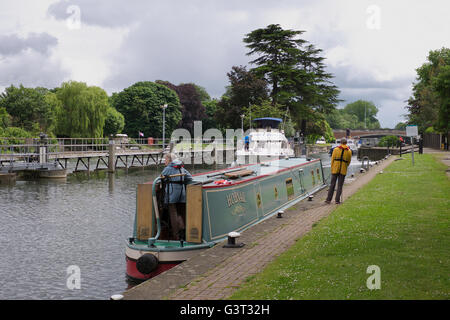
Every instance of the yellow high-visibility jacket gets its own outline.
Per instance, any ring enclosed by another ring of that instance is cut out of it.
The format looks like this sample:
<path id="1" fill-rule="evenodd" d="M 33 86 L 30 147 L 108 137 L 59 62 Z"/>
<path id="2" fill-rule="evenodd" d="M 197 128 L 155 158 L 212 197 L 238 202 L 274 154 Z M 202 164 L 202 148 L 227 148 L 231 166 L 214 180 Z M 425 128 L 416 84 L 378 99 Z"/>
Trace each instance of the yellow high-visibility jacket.
<path id="1" fill-rule="evenodd" d="M 351 161 L 352 153 L 350 149 L 347 145 L 342 145 L 341 143 L 341 145 L 337 147 L 333 150 L 331 164 L 331 173 L 334 174 L 339 174 L 346 175 L 347 171 L 347 167 L 348 167 Z"/>

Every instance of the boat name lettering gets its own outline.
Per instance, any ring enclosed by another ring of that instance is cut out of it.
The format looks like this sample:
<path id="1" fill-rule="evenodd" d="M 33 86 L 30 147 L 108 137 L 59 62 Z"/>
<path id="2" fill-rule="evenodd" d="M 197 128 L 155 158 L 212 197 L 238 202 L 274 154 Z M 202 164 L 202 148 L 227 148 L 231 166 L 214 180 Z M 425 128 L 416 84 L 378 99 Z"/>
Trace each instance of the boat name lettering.
<path id="1" fill-rule="evenodd" d="M 227 201 L 228 207 L 230 207 L 235 204 L 238 203 L 242 202 L 245 203 L 246 201 L 244 192 L 234 192 L 232 193 L 227 195 Z"/>

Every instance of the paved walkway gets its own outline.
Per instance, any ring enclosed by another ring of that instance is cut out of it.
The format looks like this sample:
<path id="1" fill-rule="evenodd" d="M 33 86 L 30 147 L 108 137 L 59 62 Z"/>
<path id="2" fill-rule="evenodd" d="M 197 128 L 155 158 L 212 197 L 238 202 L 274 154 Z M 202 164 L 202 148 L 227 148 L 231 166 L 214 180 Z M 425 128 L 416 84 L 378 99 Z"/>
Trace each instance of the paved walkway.
<path id="1" fill-rule="evenodd" d="M 328 205 L 324 203 L 327 192 L 326 188 L 316 194 L 313 201 L 304 200 L 286 211 L 282 219 L 274 217 L 268 219 L 243 232 L 238 241 L 245 243 L 244 247 L 237 249 L 223 248 L 223 243 L 213 247 L 168 271 L 133 288 L 124 293 L 124 299 L 215 300 L 227 298 L 250 276 L 260 272 L 266 265 L 295 243 L 295 241 L 308 232 L 316 222 L 327 216 L 338 206 L 334 204 Z M 374 177 L 394 160 L 394 156 L 373 167 L 367 173 L 357 174 L 354 178 L 347 177 L 343 193 L 344 201 Z"/>

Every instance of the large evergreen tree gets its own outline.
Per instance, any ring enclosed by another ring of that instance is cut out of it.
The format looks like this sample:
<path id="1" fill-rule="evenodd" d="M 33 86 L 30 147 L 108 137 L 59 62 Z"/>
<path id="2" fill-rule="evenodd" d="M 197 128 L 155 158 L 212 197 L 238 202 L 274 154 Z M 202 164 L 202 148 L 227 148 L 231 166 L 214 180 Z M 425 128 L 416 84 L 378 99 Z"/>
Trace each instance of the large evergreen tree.
<path id="1" fill-rule="evenodd" d="M 266 80 L 260 78 L 254 73 L 249 71 L 243 66 L 233 66 L 231 71 L 227 74 L 230 84 L 227 89 L 227 91 L 222 97 L 217 106 L 217 111 L 215 115 L 217 123 L 219 123 L 225 128 L 241 128 L 241 120 L 240 115 L 244 113 L 244 108 L 246 108 L 250 105 L 259 105 L 268 98 L 268 85 Z"/>
<path id="2" fill-rule="evenodd" d="M 319 115 L 331 112 L 337 104 L 339 91 L 331 81 L 333 76 L 325 71 L 324 58 L 320 56 L 322 50 L 316 48 L 300 37 L 305 31 L 283 30 L 279 24 L 273 24 L 261 29 L 254 30 L 245 36 L 244 41 L 249 49 L 248 55 L 258 55 L 251 63 L 257 66 L 250 70 L 263 79 L 267 81 L 271 87 L 270 97 L 274 106 L 280 104 L 289 107 L 294 120 L 299 124 L 303 119 L 313 122 L 323 117 Z"/>

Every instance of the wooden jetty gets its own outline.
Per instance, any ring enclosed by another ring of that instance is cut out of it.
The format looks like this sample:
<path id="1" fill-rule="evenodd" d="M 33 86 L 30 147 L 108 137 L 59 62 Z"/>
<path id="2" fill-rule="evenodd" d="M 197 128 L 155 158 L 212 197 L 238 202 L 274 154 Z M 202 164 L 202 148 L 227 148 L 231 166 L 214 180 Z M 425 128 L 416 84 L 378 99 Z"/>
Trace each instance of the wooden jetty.
<path id="1" fill-rule="evenodd" d="M 113 172 L 119 168 L 142 167 L 161 164 L 165 152 L 178 152 L 173 143 L 168 140 L 150 138 L 146 139 L 102 138 L 61 138 L 55 139 L 42 137 L 38 139 L 24 139 L 16 138 L 12 139 L 0 138 L 0 173 L 22 173 L 34 175 L 43 178 L 59 178 L 66 175 L 69 161 L 76 162 L 73 172 L 84 171 L 106 170 Z M 184 148 L 180 150 L 182 160 L 192 160 L 205 152 L 211 154 L 211 147 L 199 150 L 191 148 Z M 223 140 L 220 147 L 213 151 L 214 157 L 220 151 L 225 152 L 229 149 L 223 147 Z M 201 141 L 201 143 L 211 143 L 211 141 Z M 235 150 L 233 145 L 232 150 Z"/>

